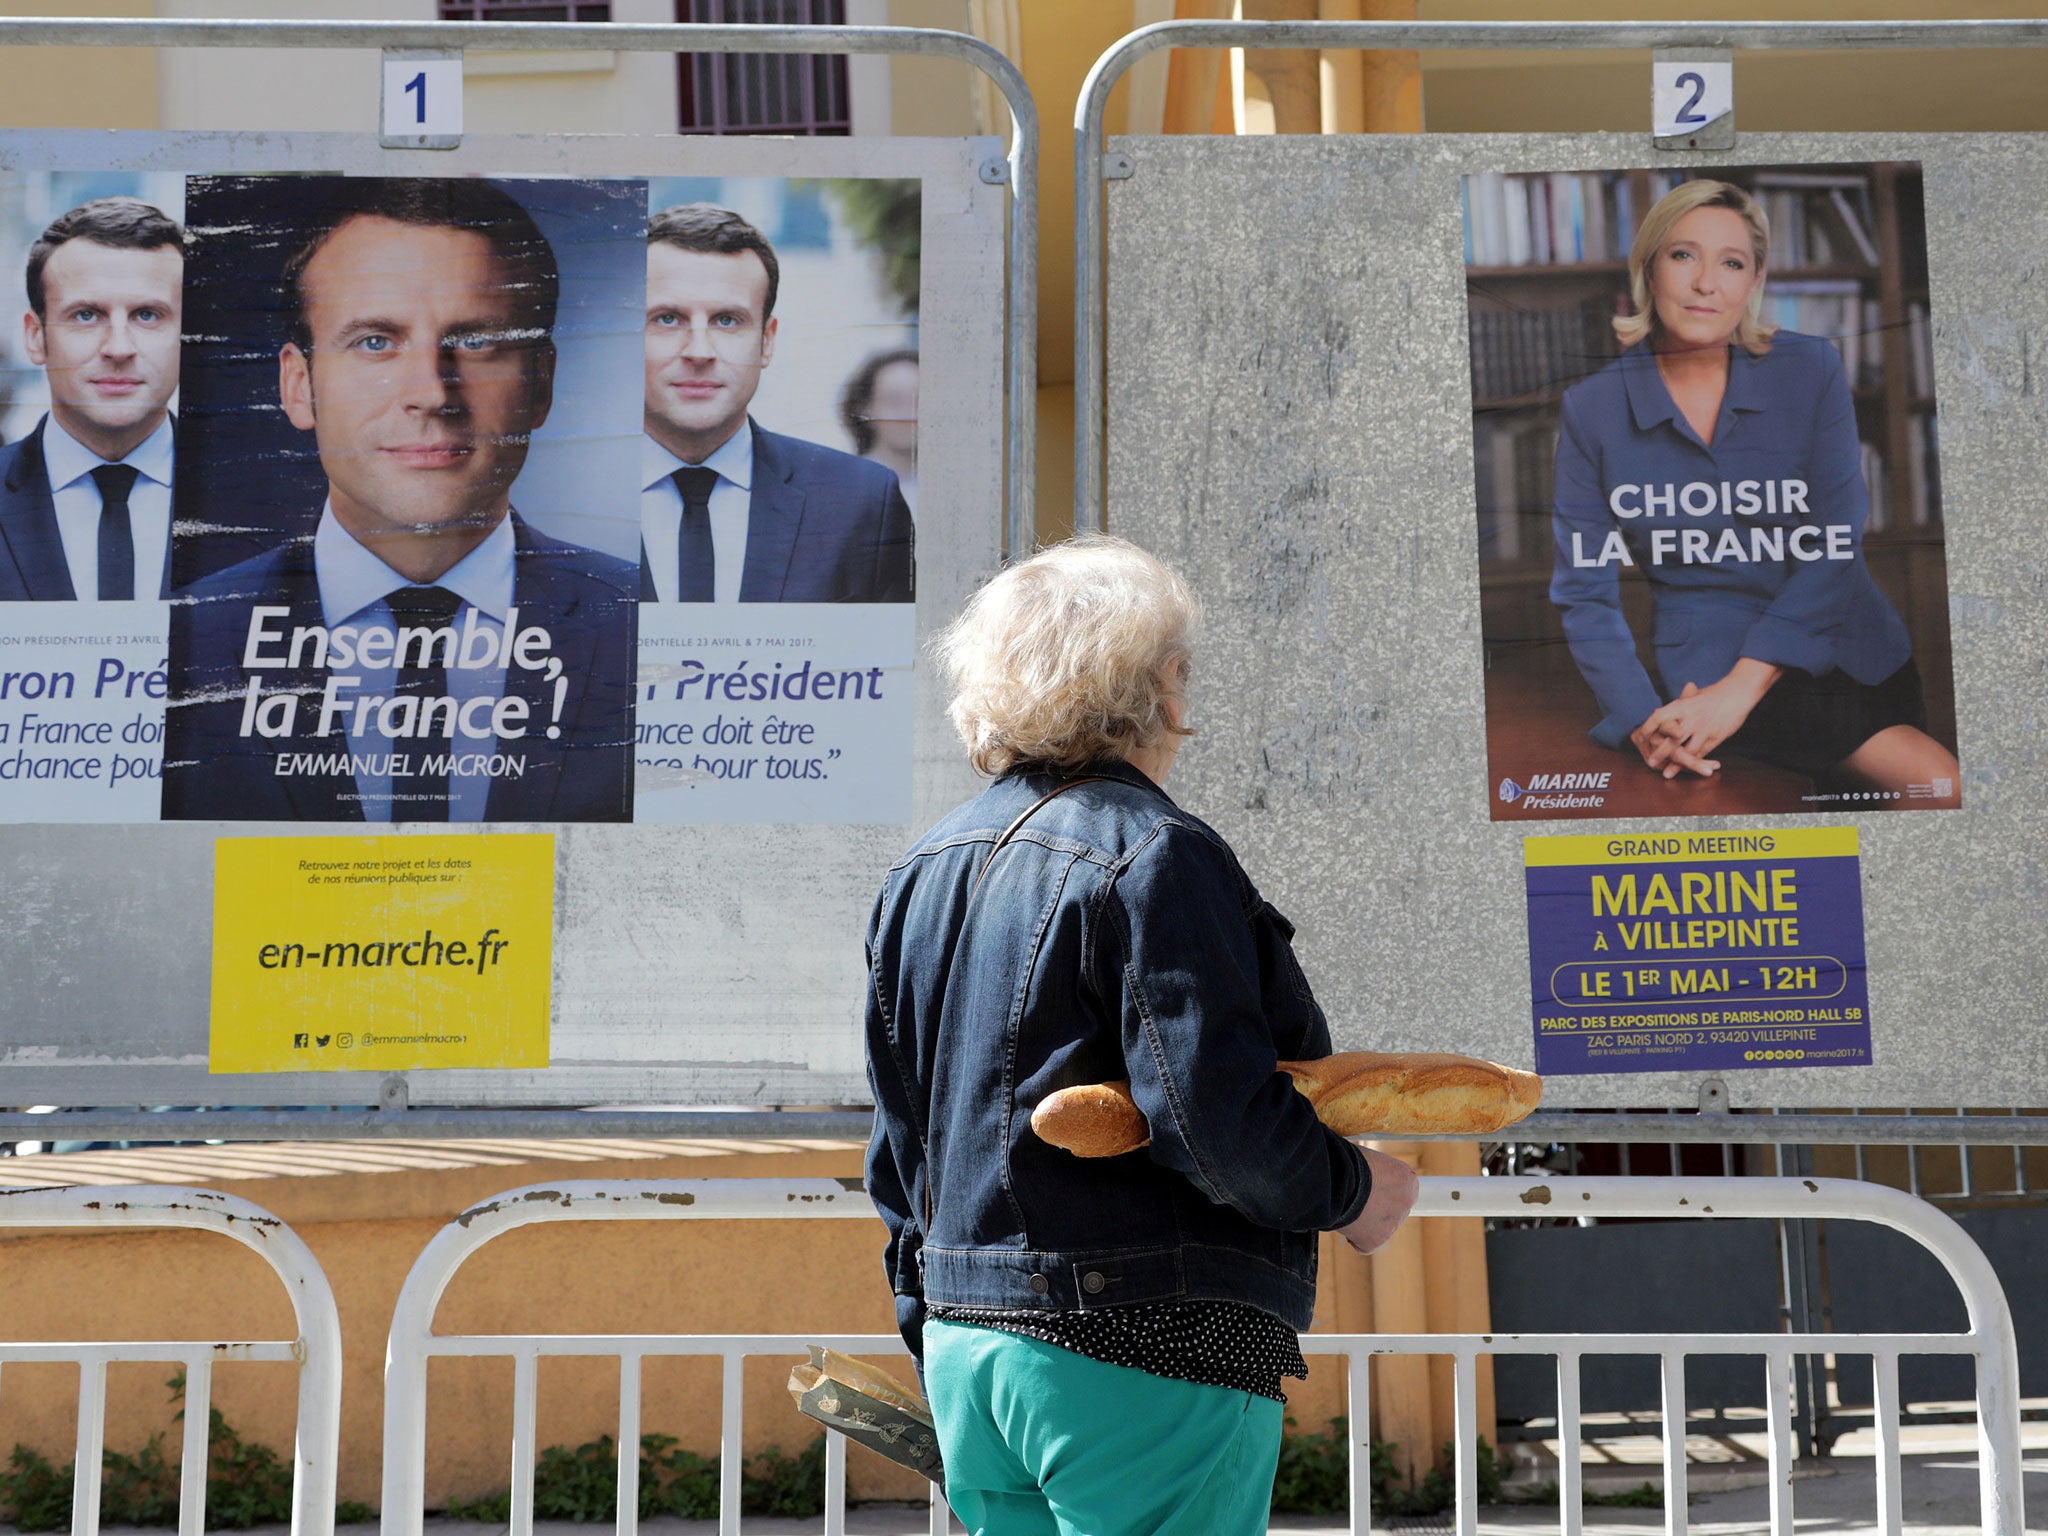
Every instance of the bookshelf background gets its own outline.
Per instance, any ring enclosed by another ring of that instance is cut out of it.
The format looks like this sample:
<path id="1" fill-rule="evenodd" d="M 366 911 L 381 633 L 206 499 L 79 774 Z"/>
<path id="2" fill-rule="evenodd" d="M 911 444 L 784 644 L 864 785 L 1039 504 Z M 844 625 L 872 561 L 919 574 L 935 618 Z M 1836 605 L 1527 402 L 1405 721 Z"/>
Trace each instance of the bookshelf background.
<path id="1" fill-rule="evenodd" d="M 1559 404 L 1565 389 L 1618 355 L 1610 320 L 1628 305 L 1627 247 L 1642 215 L 1677 182 L 1697 173 L 1743 185 L 1762 201 L 1773 231 L 1764 312 L 1783 327 L 1831 339 L 1841 352 L 1854 393 L 1871 513 L 1864 550 L 1874 577 L 1903 614 L 1920 661 L 1934 736 L 1955 746 L 1937 418 L 1929 316 L 1923 180 L 1917 163 L 1883 163 L 1472 175 L 1464 180 L 1468 304 L 1473 375 L 1475 476 L 1484 619 L 1492 671 L 1499 641 L 1548 642 L 1567 670 L 1561 623 L 1548 598 L 1552 545 L 1549 521 Z M 1634 634 L 1648 634 L 1649 590 L 1638 572 L 1623 572 L 1624 605 Z"/>

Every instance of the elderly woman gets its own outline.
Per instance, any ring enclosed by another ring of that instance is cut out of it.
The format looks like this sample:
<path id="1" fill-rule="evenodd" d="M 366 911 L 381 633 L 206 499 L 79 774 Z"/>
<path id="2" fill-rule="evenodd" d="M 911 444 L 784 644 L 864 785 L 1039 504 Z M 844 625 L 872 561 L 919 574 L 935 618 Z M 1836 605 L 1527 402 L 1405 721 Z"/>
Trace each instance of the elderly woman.
<path id="1" fill-rule="evenodd" d="M 1058 546 L 1003 572 L 976 596 L 942 642 L 954 689 L 952 718 L 989 789 L 936 824 L 887 875 L 869 931 L 868 1067 L 878 1112 L 868 1159 L 869 1188 L 889 1227 L 886 1263 L 902 1332 L 928 1383 L 954 1508 L 975 1531 L 1011 1536 L 1246 1536 L 1264 1531 L 1282 1424 L 1282 1377 L 1306 1375 L 1296 1337 L 1313 1313 L 1318 1230 L 1336 1229 L 1364 1253 L 1387 1241 L 1414 1201 L 1415 1177 L 1402 1162 L 1355 1146 L 1322 1125 L 1275 1061 L 1328 1055 L 1329 1030 L 1290 947 L 1292 927 L 1254 888 L 1223 839 L 1163 791 L 1188 725 L 1185 693 L 1197 605 L 1180 577 L 1129 542 L 1093 537 Z M 1084 1162 L 1035 1138 L 1029 1116 L 1045 1095 L 1070 1085 L 1127 1078 L 1152 1134 L 1145 1150 Z"/>

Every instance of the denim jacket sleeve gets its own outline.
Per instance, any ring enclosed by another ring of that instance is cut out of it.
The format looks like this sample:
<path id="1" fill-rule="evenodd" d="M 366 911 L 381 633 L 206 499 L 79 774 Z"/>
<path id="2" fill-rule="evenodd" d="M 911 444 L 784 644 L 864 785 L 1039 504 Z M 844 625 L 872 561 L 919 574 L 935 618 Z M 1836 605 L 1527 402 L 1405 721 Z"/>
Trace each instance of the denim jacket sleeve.
<path id="1" fill-rule="evenodd" d="M 1273 1012 L 1284 1000 L 1264 998 L 1249 887 L 1231 854 L 1208 833 L 1176 822 L 1164 822 L 1123 861 L 1106 888 L 1104 945 L 1116 952 L 1098 957 L 1098 974 L 1117 969 L 1125 1056 L 1134 1096 L 1151 1129 L 1151 1158 L 1187 1176 L 1207 1197 L 1261 1226 L 1285 1232 L 1338 1228 L 1356 1218 L 1370 1194 L 1370 1175 L 1359 1150 L 1322 1124 L 1286 1075 L 1278 1072 Z M 1313 1032 L 1327 1051 L 1327 1036 L 1316 1015 Z M 1285 1002 L 1312 1010 L 1304 993 Z"/>
<path id="2" fill-rule="evenodd" d="M 884 1262 L 894 1296 L 898 1327 L 921 1371 L 924 1307 L 919 1257 L 924 1237 L 915 1191 L 922 1189 L 924 1151 L 911 1129 L 923 1124 L 897 1057 L 880 974 L 874 966 L 872 936 L 869 948 L 870 976 L 866 1005 L 867 1075 L 877 1111 L 864 1166 L 866 1188 L 887 1230 Z"/>

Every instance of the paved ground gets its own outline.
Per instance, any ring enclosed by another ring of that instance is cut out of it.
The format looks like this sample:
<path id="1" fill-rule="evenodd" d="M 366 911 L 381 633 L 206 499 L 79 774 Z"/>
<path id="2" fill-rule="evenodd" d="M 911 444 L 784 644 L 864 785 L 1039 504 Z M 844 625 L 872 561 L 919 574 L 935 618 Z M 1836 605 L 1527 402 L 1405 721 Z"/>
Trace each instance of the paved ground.
<path id="1" fill-rule="evenodd" d="M 1915 1536 L 1979 1536 L 1975 1459 L 1966 1451 L 1936 1451 L 1905 1458 L 1905 1529 Z M 1846 1536 L 1875 1530 L 1875 1491 L 1871 1463 L 1849 1455 L 1838 1459 L 1818 1475 L 1800 1477 L 1793 1487 L 1797 1536 Z M 1696 1494 L 1688 1509 L 1688 1529 L 1703 1536 L 1748 1536 L 1768 1532 L 1768 1493 L 1760 1483 Z M 926 1510 L 912 1505 L 857 1506 L 848 1516 L 851 1536 L 924 1536 L 928 1529 Z M 1492 1507 L 1481 1511 L 1480 1536 L 1514 1536 L 1559 1529 L 1556 1507 Z M 1661 1509 L 1588 1508 L 1585 1526 L 1606 1536 L 1660 1536 L 1665 1528 Z M 2030 1450 L 2026 1458 L 2027 1531 L 2048 1532 L 2048 1452 Z M 742 1536 L 813 1536 L 822 1530 L 822 1520 L 748 1519 Z M 1340 1518 L 1279 1517 L 1269 1528 L 1274 1535 L 1345 1530 Z M 715 1536 L 716 1523 L 665 1519 L 646 1523 L 648 1536 Z M 494 1524 L 429 1520 L 429 1536 L 502 1536 L 507 1527 Z M 543 1522 L 534 1528 L 542 1536 L 589 1536 L 593 1526 Z M 1411 1531 L 1451 1531 L 1447 1515 L 1436 1522 L 1403 1522 L 1399 1528 Z M 257 1536 L 288 1536 L 285 1526 L 259 1528 Z M 106 1536 L 162 1536 L 162 1532 L 121 1532 L 109 1527 Z M 341 1531 L 373 1536 L 375 1526 L 341 1527 Z"/>
<path id="2" fill-rule="evenodd" d="M 1932 1455 L 1907 1458 L 1905 1528 L 1915 1536 L 1980 1536 L 1974 1457 Z M 1798 1479 L 1793 1490 L 1797 1536 L 1844 1536 L 1875 1531 L 1875 1491 L 1868 1463 L 1844 1462 L 1836 1474 Z M 1760 1485 L 1697 1495 L 1688 1508 L 1688 1528 L 1701 1536 L 1749 1536 L 1768 1532 L 1768 1491 Z M 924 1536 L 928 1529 L 926 1512 L 918 1507 L 860 1506 L 849 1512 L 848 1531 L 859 1536 Z M 1516 1536 L 1559 1529 L 1556 1507 L 1495 1507 L 1481 1511 L 1480 1536 Z M 1661 1536 L 1665 1528 L 1661 1509 L 1588 1508 L 1585 1526 L 1606 1536 Z M 2028 1531 L 2048 1531 L 2048 1456 L 2034 1454 L 2027 1462 Z M 742 1536 L 791 1536 L 822 1531 L 822 1521 L 747 1520 Z M 1342 1518 L 1277 1517 L 1269 1529 L 1275 1535 L 1346 1530 Z M 715 1536 L 715 1522 L 663 1520 L 644 1526 L 651 1536 Z M 503 1527 L 430 1521 L 432 1536 L 501 1536 Z M 588 1536 L 591 1527 L 549 1523 L 535 1528 L 546 1536 Z M 1438 1522 L 1402 1522 L 1406 1531 L 1452 1531 L 1448 1514 Z"/>

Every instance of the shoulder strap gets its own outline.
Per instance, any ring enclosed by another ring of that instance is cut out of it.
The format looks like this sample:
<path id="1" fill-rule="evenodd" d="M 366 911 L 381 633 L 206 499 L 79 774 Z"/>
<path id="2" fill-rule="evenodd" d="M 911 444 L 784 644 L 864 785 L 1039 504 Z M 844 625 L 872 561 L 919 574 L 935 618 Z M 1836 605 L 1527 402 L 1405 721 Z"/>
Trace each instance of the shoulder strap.
<path id="1" fill-rule="evenodd" d="M 997 854 L 1007 845 L 1033 815 L 1054 798 L 1084 784 L 1095 782 L 1116 782 L 1098 774 L 1069 780 L 1054 787 L 1014 819 L 999 836 L 977 872 L 969 897 L 970 901 Z"/>

